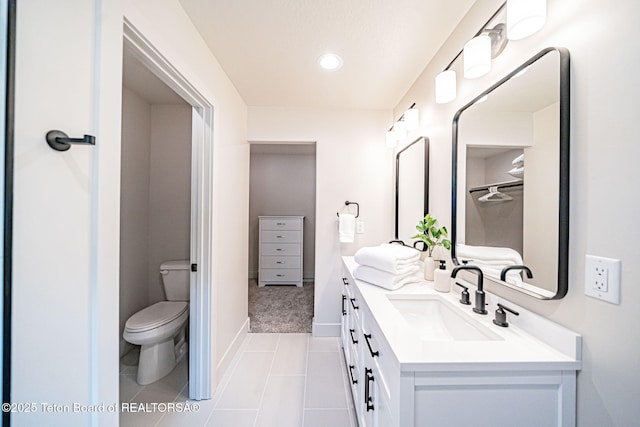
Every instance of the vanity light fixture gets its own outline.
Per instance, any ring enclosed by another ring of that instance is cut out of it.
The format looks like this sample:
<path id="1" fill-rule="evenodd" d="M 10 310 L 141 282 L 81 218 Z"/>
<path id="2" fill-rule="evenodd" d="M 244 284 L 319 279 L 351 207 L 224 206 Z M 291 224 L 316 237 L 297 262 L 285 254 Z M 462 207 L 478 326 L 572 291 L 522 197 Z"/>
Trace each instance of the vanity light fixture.
<path id="1" fill-rule="evenodd" d="M 324 69 L 330 71 L 334 71 L 342 67 L 343 61 L 341 57 L 336 54 L 332 53 L 328 53 L 323 55 L 318 58 L 318 64 Z"/>
<path id="2" fill-rule="evenodd" d="M 463 50 L 464 70 L 464 77 L 468 79 L 472 79 L 480 77 L 488 73 L 491 68 L 491 40 L 489 36 L 484 34 L 475 37 L 466 43 Z"/>
<path id="3" fill-rule="evenodd" d="M 456 92 L 456 71 L 448 69 L 442 72 L 437 75 L 435 81 L 435 103 L 442 104 L 450 102 L 455 99 L 457 95 Z"/>
<path id="4" fill-rule="evenodd" d="M 506 7 L 507 37 L 511 40 L 519 40 L 527 37 L 535 33 L 545 24 L 546 18 L 546 0 L 507 0 Z"/>
<path id="5" fill-rule="evenodd" d="M 387 148 L 392 148 L 396 147 L 398 143 L 407 139 L 408 133 L 410 131 L 418 130 L 419 124 L 419 111 L 416 107 L 414 102 L 393 125 L 386 133 L 385 139 Z"/>
<path id="6" fill-rule="evenodd" d="M 451 68 L 454 62 L 463 54 L 464 62 L 464 77 L 470 79 L 481 77 L 491 70 L 491 60 L 497 58 L 505 48 L 508 40 L 516 40 L 527 37 L 537 31 L 544 25 L 546 18 L 546 0 L 506 0 L 484 25 L 454 58 L 443 71 L 435 77 L 435 103 L 442 104 L 453 101 L 456 97 L 456 73 Z M 492 28 L 488 28 L 489 24 L 506 8 L 506 23 L 499 23 Z"/>

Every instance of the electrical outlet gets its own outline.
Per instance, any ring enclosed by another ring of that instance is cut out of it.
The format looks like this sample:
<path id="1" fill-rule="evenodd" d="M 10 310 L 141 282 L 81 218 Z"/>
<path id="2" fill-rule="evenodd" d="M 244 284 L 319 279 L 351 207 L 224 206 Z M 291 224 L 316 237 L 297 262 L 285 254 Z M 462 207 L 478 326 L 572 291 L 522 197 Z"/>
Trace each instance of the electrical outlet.
<path id="1" fill-rule="evenodd" d="M 607 301 L 616 304 L 620 304 L 620 276 L 621 264 L 620 260 L 589 255 L 586 255 L 585 262 L 585 294 L 589 296 Z"/>
<path id="2" fill-rule="evenodd" d="M 363 221 L 360 220 L 356 221 L 356 233 L 359 234 L 364 234 L 365 227 L 364 226 L 364 221 Z"/>

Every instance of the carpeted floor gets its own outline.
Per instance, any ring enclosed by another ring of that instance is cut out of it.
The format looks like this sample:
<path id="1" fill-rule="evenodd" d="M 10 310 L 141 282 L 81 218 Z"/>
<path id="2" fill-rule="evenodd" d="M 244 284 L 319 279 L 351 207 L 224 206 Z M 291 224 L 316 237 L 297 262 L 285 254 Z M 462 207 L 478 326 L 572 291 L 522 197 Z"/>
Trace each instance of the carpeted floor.
<path id="1" fill-rule="evenodd" d="M 249 310 L 251 333 L 310 333 L 312 329 L 313 307 L 314 283 L 304 283 L 303 287 L 271 285 L 259 288 L 255 279 L 249 281 Z"/>

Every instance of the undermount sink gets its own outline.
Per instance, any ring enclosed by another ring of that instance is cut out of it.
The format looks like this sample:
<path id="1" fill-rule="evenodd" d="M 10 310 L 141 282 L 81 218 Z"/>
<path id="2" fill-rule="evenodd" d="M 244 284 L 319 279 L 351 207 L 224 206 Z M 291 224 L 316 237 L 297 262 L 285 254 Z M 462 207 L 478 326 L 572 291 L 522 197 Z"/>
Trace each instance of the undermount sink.
<path id="1" fill-rule="evenodd" d="M 423 295 L 386 295 L 393 307 L 397 310 L 420 339 L 426 341 L 482 341 L 501 340 L 502 338 L 472 318 L 471 314 L 467 316 L 451 307 L 449 303 L 437 296 Z"/>

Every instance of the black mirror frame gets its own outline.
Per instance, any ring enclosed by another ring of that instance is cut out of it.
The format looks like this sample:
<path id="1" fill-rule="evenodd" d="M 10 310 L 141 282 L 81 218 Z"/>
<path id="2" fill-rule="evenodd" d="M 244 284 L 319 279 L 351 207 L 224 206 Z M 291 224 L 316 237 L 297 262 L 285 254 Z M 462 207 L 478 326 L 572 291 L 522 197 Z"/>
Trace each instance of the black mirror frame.
<path id="1" fill-rule="evenodd" d="M 424 211 L 423 216 L 427 214 L 429 206 L 429 138 L 425 136 L 421 136 L 409 144 L 397 153 L 396 156 L 395 197 L 395 231 L 394 236 L 397 241 L 399 238 L 399 184 L 400 162 L 400 155 L 408 149 L 420 141 L 424 141 L 424 198 Z"/>
<path id="2" fill-rule="evenodd" d="M 529 290 L 514 286 L 506 282 L 494 280 L 498 283 L 510 288 L 542 300 L 555 300 L 563 298 L 567 294 L 568 288 L 569 229 L 569 209 L 570 205 L 569 194 L 570 150 L 570 57 L 569 52 L 566 48 L 558 47 L 548 47 L 538 53 L 457 111 L 454 116 L 452 124 L 452 171 L 451 240 L 452 244 L 451 255 L 454 265 L 459 265 L 456 255 L 457 217 L 457 177 L 458 155 L 458 124 L 460 116 L 464 111 L 473 105 L 481 98 L 487 95 L 494 90 L 545 55 L 554 51 L 559 53 L 560 61 L 559 76 L 560 80 L 559 95 L 560 115 L 559 142 L 559 206 L 558 217 L 559 223 L 558 234 L 558 279 L 556 293 L 551 297 L 544 296 Z"/>

